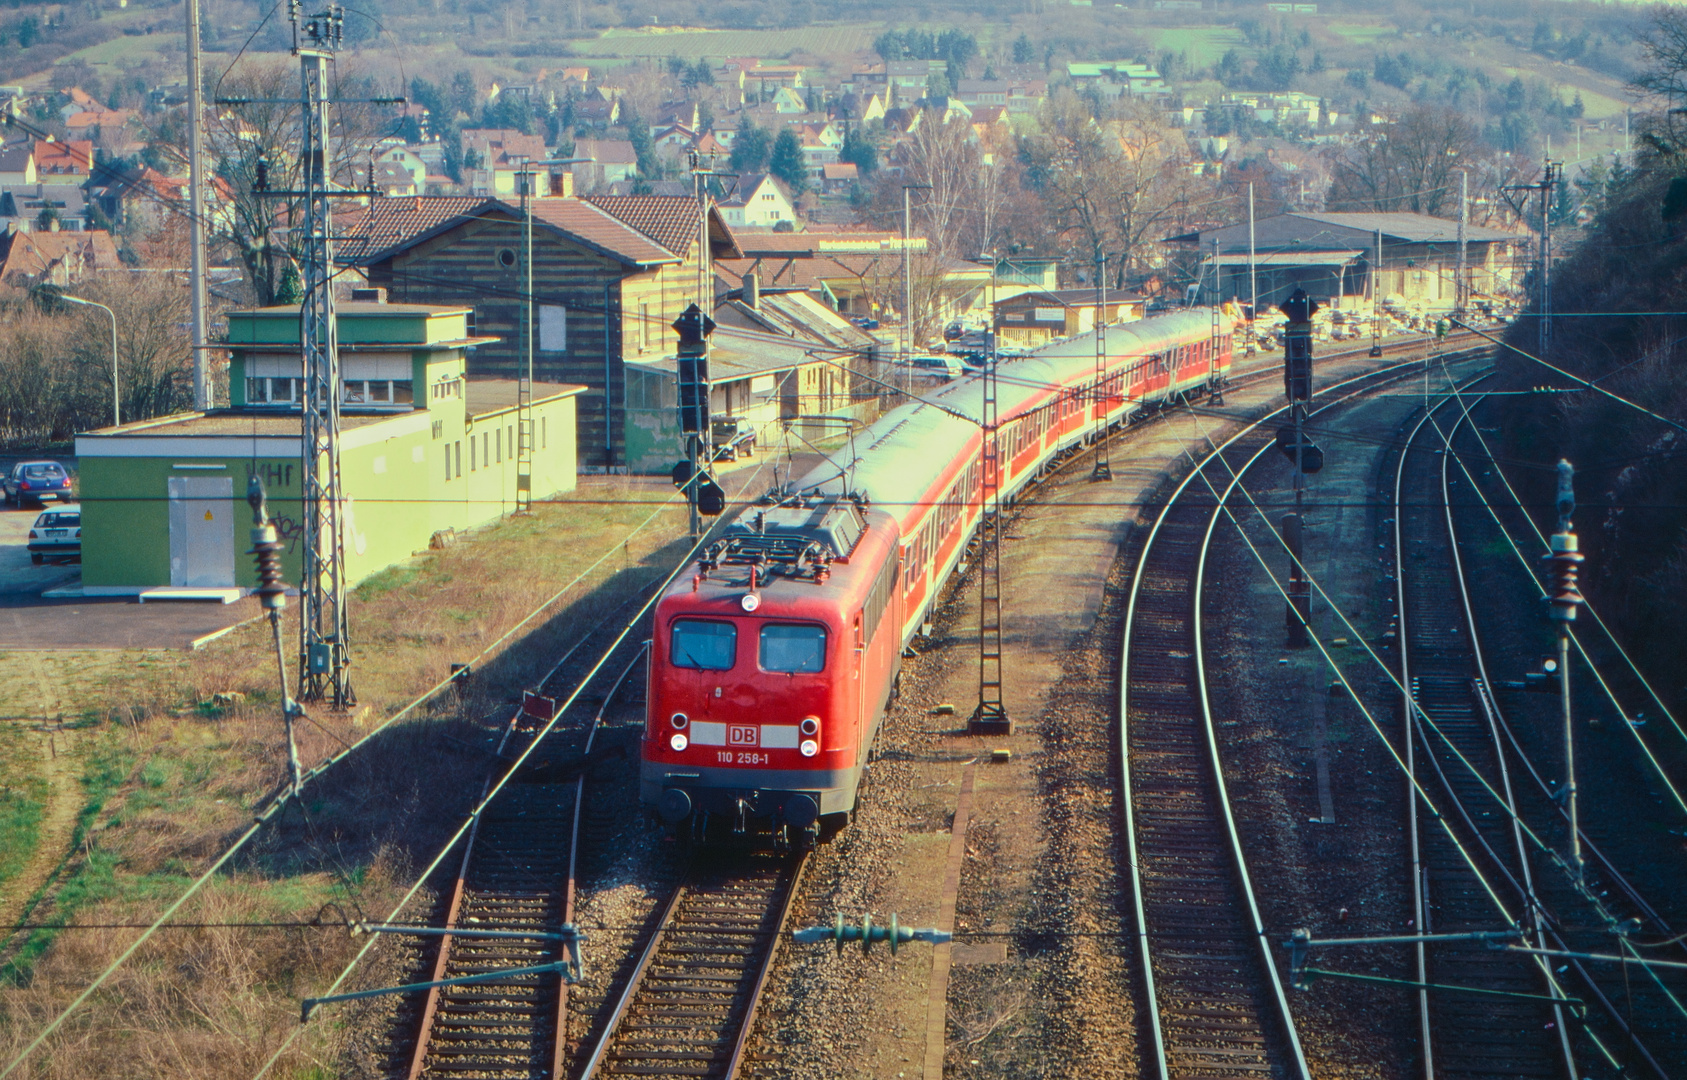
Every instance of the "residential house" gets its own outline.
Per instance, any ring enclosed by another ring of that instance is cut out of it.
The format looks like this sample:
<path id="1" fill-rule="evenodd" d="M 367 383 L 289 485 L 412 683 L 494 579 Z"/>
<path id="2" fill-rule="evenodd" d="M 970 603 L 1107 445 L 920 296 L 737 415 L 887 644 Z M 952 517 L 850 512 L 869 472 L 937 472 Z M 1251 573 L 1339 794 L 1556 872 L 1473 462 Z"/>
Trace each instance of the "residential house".
<path id="1" fill-rule="evenodd" d="M 114 270 L 120 267 L 116 246 L 110 235 L 101 229 L 75 232 L 49 231 L 26 232 L 9 222 L 4 234 L 0 234 L 0 283 L 19 288 L 48 284 L 63 287 L 69 286 L 96 272 Z"/>
<path id="2" fill-rule="evenodd" d="M 430 171 L 429 164 L 416 149 L 400 145 L 389 145 L 376 156 L 376 165 L 394 165 L 408 173 L 414 186 L 414 193 L 424 193 Z M 443 169 L 442 158 L 438 168 Z"/>
<path id="3" fill-rule="evenodd" d="M 954 97 L 975 110 L 981 106 L 1000 106 L 1012 115 L 1027 115 L 1033 112 L 1047 96 L 1047 80 L 1006 80 L 961 79 L 955 89 Z"/>
<path id="4" fill-rule="evenodd" d="M 632 360 L 656 360 L 671 353 L 677 339 L 670 326 L 687 304 L 699 300 L 699 210 L 690 197 L 642 195 L 600 198 L 547 197 L 532 201 L 533 286 L 538 315 L 534 355 L 536 378 L 581 384 L 579 457 L 582 467 L 598 471 L 625 469 L 625 365 Z M 370 239 L 344 246 L 343 262 L 362 271 L 371 285 L 386 288 L 394 302 L 472 305 L 473 334 L 501 339 L 478 347 L 469 361 L 470 374 L 514 377 L 522 372 L 526 345 L 522 334 L 523 222 L 517 206 L 506 200 L 423 199 L 377 200 L 336 227 L 345 235 Z M 711 259 L 735 258 L 741 255 L 720 213 L 713 213 L 708 232 Z"/>
<path id="5" fill-rule="evenodd" d="M 657 180 L 629 179 L 611 183 L 592 195 L 594 199 L 600 196 L 626 196 L 638 194 L 668 196 L 681 196 L 695 200 L 695 187 L 691 180 Z"/>
<path id="6" fill-rule="evenodd" d="M 769 98 L 765 99 L 765 103 L 771 105 L 775 112 L 783 115 L 801 114 L 808 111 L 805 96 L 788 87 L 777 87 Z"/>
<path id="7" fill-rule="evenodd" d="M 464 129 L 461 134 L 465 160 L 472 156 L 479 163 L 477 168 L 463 168 L 464 183 L 472 195 L 519 195 L 519 172 L 530 163 L 545 160 L 549 155 L 542 136 L 525 134 L 513 129 Z"/>
<path id="8" fill-rule="evenodd" d="M 654 118 L 649 123 L 650 134 L 655 137 L 665 130 L 674 127 L 681 127 L 694 132 L 698 129 L 700 122 L 699 106 L 693 102 L 670 102 L 663 105 Z"/>
<path id="9" fill-rule="evenodd" d="M 620 102 L 618 97 L 589 96 L 573 103 L 573 117 L 576 124 L 601 129 L 606 128 L 618 122 L 620 117 Z"/>
<path id="10" fill-rule="evenodd" d="M 795 207 L 782 184 L 769 173 L 741 175 L 728 193 L 719 200 L 718 205 L 727 224 L 736 227 L 771 227 L 781 222 L 795 222 L 797 218 Z"/>
<path id="11" fill-rule="evenodd" d="M 94 143 L 90 140 L 71 140 L 64 142 L 44 140 L 36 140 L 33 145 L 33 153 L 38 181 L 45 183 L 69 182 L 68 177 L 84 180 L 91 174 L 94 163 Z"/>
<path id="12" fill-rule="evenodd" d="M 1108 98 L 1115 98 L 1127 94 L 1138 97 L 1155 97 L 1168 95 L 1171 91 L 1158 70 L 1148 65 L 1124 61 L 1110 61 L 1097 63 L 1071 62 L 1067 64 L 1068 77 L 1076 87 L 1092 87 Z"/>
<path id="13" fill-rule="evenodd" d="M 1459 244 L 1457 222 L 1416 213 L 1326 213 L 1292 212 L 1257 220 L 1251 256 L 1248 224 L 1242 223 L 1171 237 L 1168 242 L 1187 245 L 1203 258 L 1203 274 L 1217 258 L 1221 299 L 1248 298 L 1250 267 L 1258 282 L 1258 295 L 1280 299 L 1299 287 L 1328 307 L 1368 306 L 1373 273 L 1376 296 L 1429 310 L 1447 310 L 1454 306 Z M 1520 282 L 1515 254 L 1528 242 L 1527 236 L 1470 224 L 1465 228 L 1467 273 L 1471 296 L 1495 296 L 1510 293 Z"/>
<path id="14" fill-rule="evenodd" d="M 584 192 L 599 191 L 616 182 L 629 179 L 637 173 L 637 155 L 631 142 L 623 139 L 580 139 L 575 142 L 573 157 L 592 159 L 572 166 L 577 190 Z"/>
<path id="15" fill-rule="evenodd" d="M 933 74 L 947 74 L 947 62 L 942 60 L 905 60 L 888 62 L 885 66 L 885 77 L 891 99 L 904 105 L 924 97 L 928 83 Z"/>
<path id="16" fill-rule="evenodd" d="M 26 185 L 32 186 L 38 182 L 32 139 L 26 138 L 0 145 L 0 189 Z"/>
<path id="17" fill-rule="evenodd" d="M 412 172 L 399 163 L 388 161 L 379 161 L 372 166 L 370 179 L 375 190 L 385 197 L 413 196 L 422 193 L 425 188 L 425 173 L 423 184 L 419 184 Z"/>
<path id="18" fill-rule="evenodd" d="M 0 190 L 0 219 L 19 223 L 23 229 L 48 228 L 73 232 L 90 228 L 88 194 L 80 185 L 67 183 L 53 184 L 39 183 L 32 186 L 18 186 Z M 43 227 L 38 224 L 42 215 L 50 210 L 52 214 L 51 225 Z"/>
<path id="19" fill-rule="evenodd" d="M 859 180 L 859 171 L 857 165 L 851 162 L 837 162 L 822 166 L 822 189 L 829 194 L 848 194 Z"/>

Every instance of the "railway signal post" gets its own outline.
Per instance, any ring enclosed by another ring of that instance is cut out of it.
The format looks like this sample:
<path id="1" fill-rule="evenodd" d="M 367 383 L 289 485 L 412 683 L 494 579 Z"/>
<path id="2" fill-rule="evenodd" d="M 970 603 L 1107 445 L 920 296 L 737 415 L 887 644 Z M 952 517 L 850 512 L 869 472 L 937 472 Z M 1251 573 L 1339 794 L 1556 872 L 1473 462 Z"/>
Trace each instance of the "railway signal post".
<path id="1" fill-rule="evenodd" d="M 1278 431 L 1278 444 L 1294 463 L 1295 510 L 1282 522 L 1282 534 L 1290 552 L 1289 605 L 1285 615 L 1290 648 L 1303 648 L 1309 644 L 1307 628 L 1310 614 L 1310 584 L 1303 566 L 1303 510 L 1306 475 L 1322 467 L 1322 451 L 1306 440 L 1304 428 L 1308 405 L 1312 395 L 1312 355 L 1311 318 L 1320 306 L 1298 288 L 1279 308 L 1288 319 L 1285 337 L 1285 395 L 1290 403 L 1291 425 Z"/>
<path id="2" fill-rule="evenodd" d="M 1557 630 L 1557 671 L 1564 729 L 1565 783 L 1562 793 L 1569 821 L 1571 861 L 1578 880 L 1583 877 L 1584 863 L 1580 843 L 1569 669 L 1570 635 L 1577 610 L 1584 601 L 1577 584 L 1579 565 L 1586 558 L 1578 552 L 1578 539 L 1573 529 L 1572 517 L 1575 507 L 1573 488 L 1574 469 L 1566 459 L 1558 463 L 1558 486 L 1556 502 L 1558 517 L 1557 529 L 1550 539 L 1550 554 L 1545 557 L 1548 567 L 1547 597 L 1550 617 Z"/>
<path id="3" fill-rule="evenodd" d="M 700 499 L 707 478 L 703 475 L 708 454 L 706 443 L 709 432 L 709 401 L 708 340 L 716 326 L 714 322 L 693 302 L 672 325 L 679 337 L 677 352 L 678 409 L 681 431 L 686 436 L 687 454 L 684 482 L 690 513 L 690 537 L 695 540 L 701 536 Z"/>

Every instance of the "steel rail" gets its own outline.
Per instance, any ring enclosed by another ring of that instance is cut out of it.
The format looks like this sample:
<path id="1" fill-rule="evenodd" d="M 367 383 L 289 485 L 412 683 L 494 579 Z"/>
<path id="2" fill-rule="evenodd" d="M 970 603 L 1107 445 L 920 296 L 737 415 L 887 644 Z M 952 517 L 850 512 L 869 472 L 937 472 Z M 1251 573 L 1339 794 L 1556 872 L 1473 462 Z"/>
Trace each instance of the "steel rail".
<path id="1" fill-rule="evenodd" d="M 725 935 L 759 943 L 763 951 L 743 973 L 739 985 L 748 984 L 748 995 L 740 1017 L 733 1023 L 729 1043 L 723 1053 L 658 1051 L 653 1055 L 659 1059 L 683 1057 L 690 1061 L 703 1060 L 703 1069 L 675 1067 L 675 1074 L 705 1075 L 718 1080 L 732 1080 L 742 1064 L 785 927 L 796 899 L 808 860 L 807 851 L 787 858 L 777 870 L 784 879 L 768 899 L 778 905 L 770 929 L 725 931 Z M 692 862 L 682 883 L 675 888 L 591 1052 L 583 1064 L 577 1080 L 590 1080 L 616 1072 L 609 1063 L 611 1053 L 634 1006 L 671 939 L 686 933 L 677 923 L 686 901 L 709 893 L 695 884 L 704 870 L 699 859 Z M 709 994 L 729 995 L 737 990 L 711 987 Z M 656 1070 L 647 1066 L 632 1071 L 647 1075 Z M 725 1066 L 720 1072 L 708 1066 L 719 1063 Z M 727 981 L 717 975 L 715 982 Z"/>
<path id="2" fill-rule="evenodd" d="M 1170 513 L 1197 477 L 1228 448 L 1288 410 L 1285 405 L 1266 412 L 1212 448 L 1175 487 L 1160 510 L 1137 557 L 1122 636 L 1119 723 L 1121 758 L 1121 798 L 1125 820 L 1124 827 L 1148 1017 L 1157 1074 L 1163 1080 L 1171 1080 L 1171 1064 L 1162 1018 L 1147 916 L 1132 768 L 1130 712 L 1130 668 L 1144 569 Z M 1408 359 L 1345 378 L 1315 391 L 1319 397 L 1360 384 L 1368 384 L 1348 394 L 1348 398 L 1415 373 L 1418 363 L 1428 363 L 1428 357 Z M 1277 992 L 1280 1013 L 1303 1077 L 1309 1075 L 1287 1003 L 1269 953 L 1269 945 L 1262 940 L 1263 958 Z M 1245 861 L 1236 850 L 1239 871 L 1246 880 Z M 1271 368 L 1254 374 L 1260 377 L 1273 373 Z M 1214 508 L 1215 518 L 1223 503 Z M 1260 925 L 1255 908 L 1255 926 Z"/>
<path id="3" fill-rule="evenodd" d="M 1518 881 L 1508 865 L 1490 846 L 1430 748 L 1431 742 L 1423 730 L 1422 719 L 1425 715 L 1414 688 L 1412 636 L 1416 616 L 1407 601 L 1408 562 L 1405 552 L 1405 490 L 1407 465 L 1425 427 L 1432 426 L 1433 415 L 1454 399 L 1449 392 L 1432 406 L 1427 405 L 1404 440 L 1396 466 L 1394 493 L 1397 639 L 1404 724 L 1402 735 L 1408 770 L 1407 802 L 1413 865 L 1412 886 L 1416 926 L 1426 927 L 1427 868 L 1418 813 L 1419 776 L 1415 748 L 1419 737 L 1423 739 L 1426 758 L 1470 832 L 1513 885 L 1531 915 L 1537 905 L 1530 880 Z M 1430 997 L 1426 989 L 1419 989 L 1418 1004 L 1425 1080 L 1434 1080 L 1436 1075 L 1434 1029 Z M 1554 1004 L 1554 1022 L 1566 1075 L 1574 1080 L 1577 1074 L 1562 1006 Z M 1514 841 L 1521 846 L 1517 814 L 1509 783 L 1509 774 L 1505 774 L 1503 803 L 1511 819 Z M 1428 953 L 1424 942 L 1413 945 L 1419 983 L 1428 983 Z M 1537 962 L 1551 994 L 1558 999 L 1565 996 L 1545 965 Z M 1456 542 L 1450 537 L 1456 577 L 1462 578 L 1462 562 L 1458 559 Z M 1504 760 L 1497 731 L 1489 727 L 1494 753 Z M 1445 495 L 1445 457 L 1442 453 L 1443 513 L 1451 514 Z M 1491 897 L 1507 919 L 1515 917 L 1489 889 Z M 1522 873 L 1527 874 L 1528 859 L 1520 853 Z M 1461 607 L 1469 614 L 1467 598 L 1461 593 Z"/>

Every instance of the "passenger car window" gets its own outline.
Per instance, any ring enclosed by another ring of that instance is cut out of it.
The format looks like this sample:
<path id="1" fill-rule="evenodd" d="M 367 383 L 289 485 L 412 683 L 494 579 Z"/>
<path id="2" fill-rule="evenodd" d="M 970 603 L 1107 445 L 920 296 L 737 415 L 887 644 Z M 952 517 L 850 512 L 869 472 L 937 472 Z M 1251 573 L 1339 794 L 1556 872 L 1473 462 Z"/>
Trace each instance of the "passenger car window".
<path id="1" fill-rule="evenodd" d="M 736 642 L 736 628 L 730 623 L 683 619 L 672 623 L 670 654 L 673 665 L 677 667 L 707 670 L 727 670 L 733 666 Z"/>
<path id="2" fill-rule="evenodd" d="M 33 479 L 59 478 L 65 474 L 57 465 L 33 465 L 24 468 L 23 472 L 24 478 Z"/>
<path id="3" fill-rule="evenodd" d="M 785 624 L 768 624 L 763 626 L 760 635 L 760 666 L 764 671 L 790 673 L 810 673 L 823 671 L 827 632 L 821 626 Z"/>

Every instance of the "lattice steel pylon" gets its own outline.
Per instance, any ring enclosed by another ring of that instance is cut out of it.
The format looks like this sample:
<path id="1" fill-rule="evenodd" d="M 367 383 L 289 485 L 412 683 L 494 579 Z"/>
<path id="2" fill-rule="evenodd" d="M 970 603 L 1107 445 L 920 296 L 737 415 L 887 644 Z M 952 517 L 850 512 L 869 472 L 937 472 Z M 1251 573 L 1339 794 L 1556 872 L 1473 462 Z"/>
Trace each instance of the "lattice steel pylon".
<path id="1" fill-rule="evenodd" d="M 336 709 L 355 702 L 350 679 L 350 642 L 345 602 L 344 529 L 339 454 L 340 418 L 340 382 L 333 280 L 333 248 L 330 201 L 332 190 L 327 73 L 342 36 L 343 10 L 336 4 L 301 21 L 298 0 L 290 2 L 295 54 L 301 59 L 302 152 L 301 187 L 305 251 L 300 268 L 305 297 L 300 309 L 304 383 L 302 423 L 303 572 L 301 582 L 301 638 L 300 697 L 307 700 L 330 700 Z"/>
<path id="2" fill-rule="evenodd" d="M 968 724 L 972 734 L 1009 734 L 1013 728 L 1003 702 L 1002 647 L 1002 617 L 1000 575 L 1000 460 L 997 357 L 993 336 L 982 378 L 981 497 L 979 535 L 980 605 L 980 674 L 978 703 Z"/>

